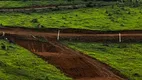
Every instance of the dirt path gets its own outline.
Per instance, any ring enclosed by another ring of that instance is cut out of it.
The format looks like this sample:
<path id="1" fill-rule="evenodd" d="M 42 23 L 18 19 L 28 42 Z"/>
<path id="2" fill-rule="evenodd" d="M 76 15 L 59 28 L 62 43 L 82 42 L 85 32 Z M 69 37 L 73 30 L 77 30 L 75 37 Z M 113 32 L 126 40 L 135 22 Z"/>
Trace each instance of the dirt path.
<path id="1" fill-rule="evenodd" d="M 62 71 L 68 76 L 74 78 L 72 79 L 81 80 L 124 80 L 124 78 L 119 72 L 119 71 L 113 69 L 109 66 L 100 62 L 100 61 L 93 59 L 90 57 L 79 52 L 73 50 L 61 44 L 56 40 L 57 36 L 57 30 L 54 30 L 40 31 L 28 29 L 18 28 L 0 28 L 0 34 L 2 38 L 2 34 L 3 35 L 12 41 L 36 54 L 37 55 L 41 57 L 50 63 L 54 65 Z M 66 40 L 64 39 L 71 40 L 85 41 L 90 42 L 90 41 L 103 42 L 110 41 L 114 42 L 118 42 L 119 36 L 120 36 L 119 32 L 100 32 L 84 31 L 80 30 L 78 33 L 78 31 L 70 30 L 69 31 L 65 30 L 66 31 L 61 31 L 60 35 L 60 39 Z M 128 41 L 132 42 L 133 41 L 142 41 L 142 31 L 120 31 L 121 33 L 121 37 L 124 39 L 121 41 L 125 42 L 125 39 L 128 43 Z"/>
<path id="2" fill-rule="evenodd" d="M 142 42 L 142 31 L 138 30 L 140 31 L 125 31 L 109 32 L 96 32 L 90 31 L 90 32 L 86 30 L 87 31 L 83 30 L 85 31 L 81 30 L 78 31 L 74 30 L 61 30 L 60 33 L 60 40 L 78 41 L 91 42 L 119 42 L 119 38 L 121 37 L 121 42 Z M 42 30 L 39 31 L 30 29 L 16 28 L 0 28 L 0 34 L 4 33 L 2 32 L 9 34 L 15 34 L 23 36 L 25 35 L 30 36 L 41 36 L 45 37 L 49 40 L 57 40 L 58 30 L 50 30 L 50 29 L 46 31 L 42 31 Z M 120 32 L 121 34 L 121 35 L 119 34 Z"/>
<path id="3" fill-rule="evenodd" d="M 22 46 L 27 49 L 41 57 L 45 60 L 54 65 L 62 71 L 68 76 L 71 77 L 76 80 L 123 80 L 125 79 L 115 74 L 120 74 L 115 71 L 111 70 L 113 69 L 107 65 L 103 64 L 102 63 L 87 56 L 79 52 L 73 50 L 63 45 L 56 41 L 41 42 L 36 39 L 25 36 L 20 37 L 16 35 L 6 35 L 7 38 L 15 42 L 19 45 Z"/>

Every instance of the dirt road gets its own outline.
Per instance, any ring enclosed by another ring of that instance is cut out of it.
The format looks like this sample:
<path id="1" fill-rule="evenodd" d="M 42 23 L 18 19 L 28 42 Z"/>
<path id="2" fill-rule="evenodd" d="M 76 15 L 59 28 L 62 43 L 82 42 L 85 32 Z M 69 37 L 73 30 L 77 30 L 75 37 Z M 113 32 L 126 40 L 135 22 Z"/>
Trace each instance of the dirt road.
<path id="1" fill-rule="evenodd" d="M 0 35 L 5 37 L 23 47 L 29 50 L 37 55 L 41 57 L 49 63 L 54 65 L 68 76 L 71 77 L 76 80 L 122 80 L 126 79 L 124 76 L 119 73 L 120 72 L 116 70 L 110 67 L 110 66 L 88 56 L 80 52 L 76 51 L 73 50 L 63 45 L 58 41 L 57 40 L 58 30 L 42 30 L 36 30 L 20 28 L 0 28 Z M 62 30 L 60 32 L 60 39 L 65 40 L 63 39 L 70 40 L 87 41 L 105 42 L 107 41 L 118 42 L 118 39 L 120 39 L 120 33 L 116 32 L 98 32 L 86 31 L 88 30 L 84 31 L 80 30 L 79 32 L 75 30 L 68 30 L 70 31 L 64 30 L 66 31 Z M 121 37 L 123 42 L 125 42 L 125 40 L 132 41 L 142 41 L 142 31 L 120 31 L 121 33 Z"/>
<path id="2" fill-rule="evenodd" d="M 50 41 L 44 42 L 38 41 L 38 39 L 37 38 L 33 38 L 26 36 L 13 35 L 9 34 L 11 35 L 5 35 L 5 37 L 23 47 L 29 50 L 37 55 L 41 57 L 49 63 L 54 65 L 68 76 L 71 77 L 76 80 L 124 80 L 123 76 L 121 76 L 119 72 L 117 70 L 113 70 L 112 68 L 107 65 L 102 63 L 97 60 L 93 59 L 88 56 L 81 53 L 73 50 L 63 45 L 58 42 L 53 40 L 54 41 Z M 46 41 L 46 38 L 45 39 Z"/>
<path id="3" fill-rule="evenodd" d="M 65 30 L 60 30 L 60 34 L 59 36 L 60 40 L 78 41 L 93 42 L 120 42 L 120 38 L 121 38 L 121 42 L 142 42 L 142 31 L 125 31 L 109 32 L 104 31 L 100 32 L 96 31 L 82 30 L 75 30 L 63 29 Z M 21 35 L 22 37 L 22 35 L 31 36 L 40 36 L 45 37 L 49 40 L 57 40 L 58 32 L 58 30 L 57 29 L 53 30 L 55 29 L 43 30 L 38 30 L 40 31 L 32 29 L 16 28 L 0 28 L 0 31 L 1 35 L 4 31 L 4 33 L 13 34 Z"/>

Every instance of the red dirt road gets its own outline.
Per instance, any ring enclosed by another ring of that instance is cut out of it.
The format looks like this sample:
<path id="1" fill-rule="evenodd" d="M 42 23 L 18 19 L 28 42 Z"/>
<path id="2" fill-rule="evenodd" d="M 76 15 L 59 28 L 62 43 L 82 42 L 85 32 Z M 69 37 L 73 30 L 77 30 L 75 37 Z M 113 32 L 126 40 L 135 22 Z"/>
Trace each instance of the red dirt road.
<path id="1" fill-rule="evenodd" d="M 93 42 L 119 42 L 119 33 L 121 33 L 121 41 L 124 42 L 142 42 L 142 31 L 125 31 L 109 32 L 100 32 L 90 31 L 89 33 L 89 30 L 77 30 L 79 31 L 73 30 L 68 30 L 64 29 L 66 30 L 61 30 L 60 33 L 60 39 L 63 40 L 67 40 L 72 41 L 70 40 L 75 41 L 73 40 L 78 41 Z M 58 31 L 56 30 L 50 30 L 50 29 L 45 31 L 43 30 L 44 31 L 41 30 L 39 31 L 32 29 L 16 28 L 0 28 L 0 32 L 2 35 L 2 32 L 10 34 L 15 34 L 19 35 L 23 36 L 21 35 L 32 36 L 40 36 L 45 37 L 49 40 L 55 40 L 57 39 L 57 35 Z"/>
<path id="2" fill-rule="evenodd" d="M 115 74 L 119 74 L 119 73 L 113 70 L 112 69 L 112 68 L 107 65 L 104 64 L 85 55 L 79 52 L 73 50 L 63 45 L 56 41 L 41 42 L 36 39 L 30 38 L 25 36 L 21 37 L 20 37 L 16 35 L 6 35 L 7 38 L 15 42 L 19 45 L 22 46 L 27 49 L 41 57 L 45 60 L 51 64 L 55 65 L 57 68 L 64 72 L 67 76 L 71 77 L 76 80 L 123 80 L 125 79 Z"/>
<path id="3" fill-rule="evenodd" d="M 46 31 L 39 31 L 27 29 L 17 28 L 1 28 L 0 30 L 1 36 L 4 32 L 6 37 L 21 46 L 22 46 L 27 49 L 39 56 L 41 57 L 49 63 L 54 65 L 62 71 L 68 76 L 74 78 L 72 79 L 81 80 L 122 80 L 126 79 L 117 70 L 113 69 L 109 66 L 99 61 L 81 53 L 73 50 L 59 43 L 56 39 L 57 35 L 57 31 L 50 31 L 52 30 Z M 67 32 L 61 31 L 60 38 L 64 40 L 65 39 L 69 40 L 88 41 L 104 42 L 107 40 L 111 41 L 118 42 L 118 37 L 119 37 L 118 33 L 114 32 L 114 33 L 103 32 L 99 33 L 97 32 L 92 33 L 80 32 L 80 33 L 72 31 L 71 32 Z M 142 32 L 140 31 L 128 31 L 124 32 L 120 32 L 122 33 L 121 35 L 123 39 L 122 41 L 128 40 L 131 39 L 130 42 L 134 40 L 135 41 L 140 41 L 141 43 L 142 37 Z M 41 39 L 46 42 L 43 42 L 39 41 L 39 39 Z"/>

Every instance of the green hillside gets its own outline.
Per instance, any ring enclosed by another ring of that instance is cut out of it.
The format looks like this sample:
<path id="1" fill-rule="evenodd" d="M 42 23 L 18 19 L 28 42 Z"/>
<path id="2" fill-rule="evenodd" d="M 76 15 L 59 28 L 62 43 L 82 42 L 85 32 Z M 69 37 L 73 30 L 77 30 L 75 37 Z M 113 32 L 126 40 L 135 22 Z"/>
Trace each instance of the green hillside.
<path id="1" fill-rule="evenodd" d="M 142 29 L 142 8 L 140 7 L 134 7 L 136 8 L 129 7 L 123 6 L 125 7 L 115 6 L 104 6 L 106 7 L 94 8 L 84 8 L 72 10 L 53 11 L 47 12 L 43 12 L 35 13 L 37 12 L 31 13 L 15 13 L 17 12 L 9 13 L 0 13 L 0 24 L 2 24 L 4 26 L 17 26 L 34 28 L 38 28 L 38 25 L 42 25 L 45 28 L 54 28 L 54 27 L 58 28 L 62 27 L 71 28 L 81 28 L 85 29 L 102 30 L 137 30 Z"/>
<path id="2" fill-rule="evenodd" d="M 32 0 L 16 0 L 18 1 L 12 0 L 4 0 L 0 2 L 0 9 L 7 8 L 17 8 L 37 6 L 43 6 L 54 5 L 58 9 L 44 10 L 37 10 L 18 12 L 0 12 L 0 27 L 6 27 L 11 26 L 15 27 L 38 28 L 44 28 L 42 29 L 51 28 L 75 28 L 82 29 L 97 30 L 104 31 L 127 30 L 142 30 L 142 0 L 38 0 L 40 1 Z M 27 50 L 15 44 L 11 44 L 3 40 L 0 40 L 0 80 L 70 80 L 72 79 L 66 76 L 59 70 L 54 66 L 43 60 Z M 140 43 L 119 43 L 121 44 L 115 43 L 95 43 L 73 42 L 68 42 L 66 41 L 62 43 L 76 50 L 78 50 L 109 65 L 114 68 L 118 70 L 123 74 L 132 80 L 142 80 L 142 44 Z M 69 5 L 74 6 L 74 4 L 85 4 L 86 7 L 76 8 L 78 7 L 73 7 L 73 9 L 62 9 L 56 6 L 59 5 Z"/>
<path id="3" fill-rule="evenodd" d="M 72 4 L 85 3 L 83 1 L 79 0 L 73 1 L 75 2 L 64 0 L 45 0 L 41 1 L 43 0 L 33 1 L 29 0 L 28 2 L 28 0 L 26 1 L 22 0 L 24 1 L 20 0 L 22 1 L 18 0 L 20 1 L 14 1 L 16 0 L 12 1 L 8 0 L 9 1 L 0 1 L 0 8 L 8 8 L 21 7 L 26 7 L 35 6 L 39 6 L 52 5 L 61 5 L 68 4 Z"/>
<path id="4" fill-rule="evenodd" d="M 127 5 L 137 6 L 141 4 L 142 2 L 142 0 L 4 0 L 0 1 L 0 8 L 9 8 L 24 7 L 36 6 L 40 6 L 55 5 L 60 5 L 75 4 L 86 4 L 97 5 L 99 6 L 103 4 L 106 5 L 113 2 L 122 4 Z M 106 3 L 107 2 L 109 3 Z"/>
<path id="5" fill-rule="evenodd" d="M 0 80 L 71 80 L 71 79 L 67 77 L 52 65 L 49 64 L 40 58 L 37 57 L 37 56 L 21 47 L 17 46 L 19 45 L 11 44 L 3 40 L 0 40 Z"/>

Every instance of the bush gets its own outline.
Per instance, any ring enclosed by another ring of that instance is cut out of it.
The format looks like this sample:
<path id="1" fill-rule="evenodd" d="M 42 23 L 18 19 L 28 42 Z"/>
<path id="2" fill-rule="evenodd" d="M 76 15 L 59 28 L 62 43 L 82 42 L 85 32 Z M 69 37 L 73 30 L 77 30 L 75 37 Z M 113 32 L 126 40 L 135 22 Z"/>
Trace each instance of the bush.
<path id="1" fill-rule="evenodd" d="M 34 23 L 38 23 L 38 19 L 34 19 L 30 22 Z"/>
<path id="2" fill-rule="evenodd" d="M 86 7 L 94 7 L 94 4 L 92 2 L 88 2 L 90 3 L 86 4 Z"/>

